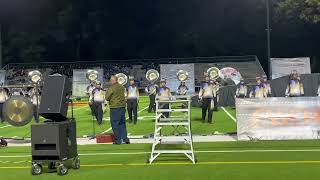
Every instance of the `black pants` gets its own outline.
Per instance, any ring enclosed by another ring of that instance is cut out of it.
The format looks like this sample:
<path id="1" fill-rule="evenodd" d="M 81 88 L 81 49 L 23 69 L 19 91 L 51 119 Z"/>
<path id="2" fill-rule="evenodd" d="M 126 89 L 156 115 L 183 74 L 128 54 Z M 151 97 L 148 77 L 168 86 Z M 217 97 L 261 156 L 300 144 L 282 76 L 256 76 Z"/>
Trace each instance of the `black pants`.
<path id="1" fill-rule="evenodd" d="M 89 104 L 89 106 L 91 110 L 91 115 L 94 116 L 95 116 L 94 112 L 94 108 L 93 104 Z"/>
<path id="2" fill-rule="evenodd" d="M 100 125 L 102 124 L 103 114 L 102 103 L 100 102 L 95 102 L 92 104 L 94 111 L 94 116 L 95 116 L 98 123 Z"/>
<path id="3" fill-rule="evenodd" d="M 3 104 L 5 103 L 0 103 L 0 120 L 2 124 L 4 122 L 3 115 Z"/>
<path id="4" fill-rule="evenodd" d="M 205 122 L 205 120 L 207 112 L 208 112 L 208 122 L 211 123 L 212 121 L 212 113 L 213 111 L 211 109 L 211 100 L 213 99 L 209 98 L 203 98 L 202 101 L 203 101 L 202 104 L 202 122 Z"/>
<path id="5" fill-rule="evenodd" d="M 159 103 L 159 109 L 169 109 L 169 104 L 167 103 Z M 164 117 L 169 118 L 169 114 L 171 113 L 168 112 L 164 112 L 162 113 Z"/>
<path id="6" fill-rule="evenodd" d="M 137 99 L 128 99 L 127 102 L 127 109 L 129 117 L 129 123 L 132 123 L 133 120 L 134 124 L 138 123 L 137 122 L 137 115 L 138 103 Z"/>
<path id="7" fill-rule="evenodd" d="M 35 121 L 38 123 L 39 121 L 38 106 L 37 105 L 33 105 L 34 107 L 34 113 L 33 111 Z"/>
<path id="8" fill-rule="evenodd" d="M 213 99 L 214 103 L 214 109 L 212 110 L 217 111 L 218 111 L 218 100 L 217 102 L 218 99 L 216 95 Z"/>
<path id="9" fill-rule="evenodd" d="M 149 106 L 148 111 L 149 113 L 157 111 L 156 110 L 155 97 L 157 96 L 154 95 L 149 95 Z"/>

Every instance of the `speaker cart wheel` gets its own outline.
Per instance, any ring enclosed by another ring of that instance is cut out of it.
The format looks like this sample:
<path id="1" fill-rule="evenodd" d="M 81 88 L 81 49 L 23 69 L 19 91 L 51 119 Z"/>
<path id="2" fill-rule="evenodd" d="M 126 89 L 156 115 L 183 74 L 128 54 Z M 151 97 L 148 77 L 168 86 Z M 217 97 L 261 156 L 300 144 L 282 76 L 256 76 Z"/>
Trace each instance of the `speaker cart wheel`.
<path id="1" fill-rule="evenodd" d="M 32 164 L 31 170 L 31 174 L 34 175 L 38 175 L 42 174 L 43 169 L 41 165 L 39 164 L 34 164 L 36 163 Z"/>
<path id="2" fill-rule="evenodd" d="M 57 174 L 61 176 L 63 176 L 67 174 L 68 174 L 68 169 L 65 165 L 61 164 L 57 167 Z"/>
<path id="3" fill-rule="evenodd" d="M 80 169 L 80 159 L 78 156 L 74 158 L 72 162 L 72 168 L 75 169 Z"/>

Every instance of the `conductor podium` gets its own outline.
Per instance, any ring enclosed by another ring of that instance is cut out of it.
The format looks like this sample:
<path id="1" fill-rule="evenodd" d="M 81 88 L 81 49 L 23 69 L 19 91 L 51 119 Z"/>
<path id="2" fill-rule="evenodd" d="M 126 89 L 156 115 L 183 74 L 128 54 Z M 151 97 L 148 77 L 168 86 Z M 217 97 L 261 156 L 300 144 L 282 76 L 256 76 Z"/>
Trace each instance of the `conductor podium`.
<path id="1" fill-rule="evenodd" d="M 191 160 L 193 164 L 197 162 L 193 150 L 193 142 L 191 128 L 191 121 L 190 123 L 191 115 L 190 109 L 191 105 L 191 96 L 173 96 L 171 97 L 156 97 L 156 115 L 154 137 L 151 155 L 148 161 L 150 164 L 157 158 L 162 154 L 184 154 L 187 158 Z"/>
<path id="2" fill-rule="evenodd" d="M 35 124 L 31 126 L 32 161 L 32 166 L 31 173 L 34 175 L 39 175 L 43 172 L 42 164 L 48 164 L 48 170 L 57 169 L 58 175 L 65 175 L 68 173 L 68 169 L 66 165 L 66 160 L 72 160 L 72 168 L 76 169 L 80 169 L 80 161 L 77 152 L 76 127 L 76 123 L 73 117 L 71 118 L 67 118 L 67 114 L 70 92 L 69 86 L 66 86 L 67 77 L 60 75 L 48 76 L 44 84 L 40 106 L 39 114 L 47 119 L 43 124 Z M 56 91 L 53 94 L 52 90 Z"/>

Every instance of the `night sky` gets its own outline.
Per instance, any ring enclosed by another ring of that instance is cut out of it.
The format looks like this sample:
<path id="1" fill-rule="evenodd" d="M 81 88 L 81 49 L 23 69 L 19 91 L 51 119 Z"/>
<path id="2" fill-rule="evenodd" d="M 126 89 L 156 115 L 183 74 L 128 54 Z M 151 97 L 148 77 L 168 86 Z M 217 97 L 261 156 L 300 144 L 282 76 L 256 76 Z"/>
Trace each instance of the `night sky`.
<path id="1" fill-rule="evenodd" d="M 146 0 L 135 1 L 131 0 L 116 1 L 112 0 L 1 0 L 0 5 L 0 19 L 3 26 L 3 52 L 4 63 L 15 62 L 65 61 L 146 58 L 188 57 L 250 55 L 257 55 L 262 65 L 266 68 L 266 20 L 265 0 L 160 0 L 156 1 Z M 272 57 L 296 57 L 306 56 L 311 57 L 314 61 L 318 60 L 320 49 L 318 45 L 320 38 L 319 24 L 310 24 L 298 21 L 290 21 L 278 15 L 276 11 L 277 0 L 271 0 L 272 48 Z"/>

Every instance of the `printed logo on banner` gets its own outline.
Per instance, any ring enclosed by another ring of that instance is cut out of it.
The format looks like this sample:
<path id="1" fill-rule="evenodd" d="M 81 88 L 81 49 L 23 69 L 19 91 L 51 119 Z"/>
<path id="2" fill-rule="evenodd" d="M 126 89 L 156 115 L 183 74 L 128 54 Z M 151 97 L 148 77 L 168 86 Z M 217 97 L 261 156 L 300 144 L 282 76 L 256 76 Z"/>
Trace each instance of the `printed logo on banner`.
<path id="1" fill-rule="evenodd" d="M 320 123 L 320 98 L 316 97 L 302 97 L 298 98 L 278 98 L 256 99 L 236 99 L 238 140 L 251 140 L 256 138 L 264 140 L 298 139 L 319 139 Z"/>

